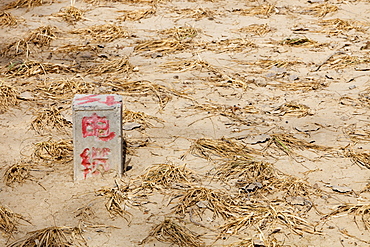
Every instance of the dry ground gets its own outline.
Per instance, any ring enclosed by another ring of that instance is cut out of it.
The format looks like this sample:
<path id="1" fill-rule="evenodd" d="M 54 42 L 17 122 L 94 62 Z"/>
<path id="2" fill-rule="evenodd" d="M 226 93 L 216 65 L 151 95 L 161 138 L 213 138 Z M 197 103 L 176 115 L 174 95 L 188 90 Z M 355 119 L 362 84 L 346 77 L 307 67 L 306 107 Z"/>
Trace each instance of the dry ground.
<path id="1" fill-rule="evenodd" d="M 55 246 L 344 246 L 370 246 L 370 209 L 369 178 L 370 160 L 369 75 L 370 68 L 369 1 L 312 0 L 308 1 L 224 1 L 81 0 L 76 2 L 64 0 L 3 0 L 0 4 L 0 148 L 0 171 L 2 178 L 0 184 L 0 246 L 45 246 L 47 241 Z M 115 93 L 124 96 L 124 123 L 134 122 L 140 124 L 139 128 L 125 130 L 128 170 L 121 180 L 113 174 L 73 183 L 71 101 L 75 93 Z"/>

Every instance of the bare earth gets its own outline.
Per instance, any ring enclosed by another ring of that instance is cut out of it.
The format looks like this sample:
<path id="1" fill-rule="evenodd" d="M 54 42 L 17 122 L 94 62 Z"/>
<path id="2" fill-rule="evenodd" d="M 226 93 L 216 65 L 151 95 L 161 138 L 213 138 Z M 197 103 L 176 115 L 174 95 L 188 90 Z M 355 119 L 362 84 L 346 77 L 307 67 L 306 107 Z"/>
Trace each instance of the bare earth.
<path id="1" fill-rule="evenodd" d="M 0 246 L 6 246 L 23 237 L 29 232 L 50 227 L 75 227 L 81 230 L 87 246 L 257 246 L 370 246 L 370 205 L 369 183 L 370 154 L 366 151 L 370 148 L 369 85 L 370 37 L 369 32 L 370 4 L 368 0 L 338 1 L 334 0 L 296 1 L 176 1 L 127 0 L 115 1 L 77 1 L 73 6 L 83 11 L 81 19 L 65 21 L 62 11 L 71 6 L 68 0 L 49 0 L 40 6 L 4 9 L 12 1 L 2 0 L 0 6 L 18 21 L 13 25 L 7 26 L 4 19 L 0 19 L 0 113 L 0 175 L 0 204 L 27 219 L 29 223 L 21 220 L 12 233 L 5 233 L 1 227 Z M 120 94 L 124 97 L 124 122 L 127 147 L 126 164 L 130 168 L 121 179 L 110 173 L 80 182 L 73 182 L 71 101 L 75 93 Z M 182 245 L 166 235 L 153 232 L 156 226 L 170 221 L 190 230 L 199 241 Z M 186 179 L 164 175 L 159 181 L 151 181 L 145 173 L 159 164 L 178 166 Z M 9 167 L 17 165 L 25 166 L 28 175 L 18 183 L 8 181 Z M 196 188 L 210 192 L 216 199 L 196 197 L 191 205 L 182 200 L 189 191 Z M 106 25 L 105 30 L 120 25 L 121 33 L 96 34 L 93 26 Z M 44 142 L 61 141 L 52 151 L 38 148 Z M 124 197 L 112 211 L 106 209 L 113 205 L 115 192 Z M 248 166 L 235 171 L 228 165 L 236 163 Z M 31 35 L 38 27 L 46 27 L 41 34 Z M 18 96 L 6 106 L 7 95 Z M 222 205 L 224 211 L 218 212 L 214 207 Z M 6 93 L 4 88 L 11 88 L 16 91 Z M 134 128 L 125 122 L 140 124 Z M 129 117 L 129 113 L 136 114 L 136 119 Z M 49 110 L 52 115 L 40 115 Z M 159 242 L 161 236 L 168 239 Z"/>

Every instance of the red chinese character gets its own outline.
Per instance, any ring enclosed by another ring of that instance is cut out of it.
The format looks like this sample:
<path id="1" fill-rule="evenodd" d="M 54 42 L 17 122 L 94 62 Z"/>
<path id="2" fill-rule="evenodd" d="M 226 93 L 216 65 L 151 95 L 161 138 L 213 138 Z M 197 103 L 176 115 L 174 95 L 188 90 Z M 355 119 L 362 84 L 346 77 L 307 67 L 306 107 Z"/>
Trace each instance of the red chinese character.
<path id="1" fill-rule="evenodd" d="M 120 103 L 120 101 L 115 101 L 114 96 L 107 96 L 106 99 L 106 101 L 102 102 L 104 101 L 100 101 L 100 103 L 103 103 L 109 106 L 110 106 Z"/>
<path id="2" fill-rule="evenodd" d="M 85 148 L 81 154 L 79 155 L 82 159 L 80 164 L 84 167 L 83 171 L 84 179 L 90 174 L 93 176 L 100 174 L 100 171 L 108 171 L 110 168 L 109 159 L 109 155 L 111 150 L 108 148 L 96 148 L 92 147 L 92 151 L 91 153 L 89 148 Z"/>
<path id="3" fill-rule="evenodd" d="M 85 138 L 89 136 L 93 136 L 97 137 L 101 140 L 103 141 L 107 141 L 112 140 L 115 136 L 115 132 L 110 132 L 110 128 L 109 121 L 106 117 L 100 117 L 95 113 L 94 113 L 89 117 L 83 117 L 82 120 L 82 130 L 83 138 Z"/>

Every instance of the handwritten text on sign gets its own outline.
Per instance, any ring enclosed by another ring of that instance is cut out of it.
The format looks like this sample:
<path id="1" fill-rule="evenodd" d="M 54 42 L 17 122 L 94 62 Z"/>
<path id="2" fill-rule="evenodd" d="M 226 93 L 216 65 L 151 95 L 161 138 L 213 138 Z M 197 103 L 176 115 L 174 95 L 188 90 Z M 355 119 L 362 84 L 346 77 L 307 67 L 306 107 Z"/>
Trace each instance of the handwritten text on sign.
<path id="1" fill-rule="evenodd" d="M 84 180 L 86 178 L 88 174 L 95 175 L 97 175 L 101 173 L 101 171 L 106 171 L 110 170 L 110 166 L 108 158 L 109 158 L 109 153 L 112 151 L 108 148 L 95 148 L 93 146 L 91 151 L 89 148 L 85 148 L 83 151 L 80 155 L 81 159 L 82 157 L 81 165 L 84 166 L 83 172 L 84 176 Z"/>

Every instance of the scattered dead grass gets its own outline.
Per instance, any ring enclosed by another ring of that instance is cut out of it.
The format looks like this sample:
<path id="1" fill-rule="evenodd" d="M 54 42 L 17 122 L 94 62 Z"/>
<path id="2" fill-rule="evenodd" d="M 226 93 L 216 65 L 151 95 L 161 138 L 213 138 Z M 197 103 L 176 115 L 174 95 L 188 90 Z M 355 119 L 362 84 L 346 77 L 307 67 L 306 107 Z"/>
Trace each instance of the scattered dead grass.
<path id="1" fill-rule="evenodd" d="M 297 91 L 303 91 L 303 92 L 319 90 L 323 88 L 328 86 L 328 84 L 325 84 L 325 82 L 321 80 L 311 79 L 307 79 L 299 82 L 280 82 L 280 84 L 271 84 L 271 86 L 273 86 L 281 88 L 282 90 Z"/>
<path id="2" fill-rule="evenodd" d="M 110 42 L 117 39 L 122 38 L 128 37 L 128 32 L 123 27 L 115 25 L 116 24 L 107 24 L 103 25 L 98 25 L 87 27 L 89 28 L 78 29 L 71 31 L 72 34 L 89 35 L 96 41 L 101 42 Z"/>
<path id="3" fill-rule="evenodd" d="M 48 108 L 39 109 L 33 113 L 34 116 L 31 123 L 31 128 L 41 135 L 45 133 L 45 131 L 50 131 L 53 129 L 55 129 L 59 131 L 66 132 L 66 128 L 72 127 L 72 123 L 66 120 L 61 114 L 62 108 L 54 106 L 51 106 Z"/>
<path id="4" fill-rule="evenodd" d="M 32 169 L 32 164 L 31 164 L 27 162 L 19 162 L 8 167 L 5 172 L 3 178 L 6 185 L 12 187 L 16 183 L 21 184 L 25 182 L 27 180 L 32 180 L 33 176 L 30 173 L 31 167 Z"/>
<path id="5" fill-rule="evenodd" d="M 354 56 L 343 54 L 337 54 L 339 55 L 334 55 L 328 59 L 325 66 L 331 69 L 342 69 L 347 67 L 364 63 L 369 63 L 370 61 L 370 59 L 366 57 L 362 57 Z"/>
<path id="6" fill-rule="evenodd" d="M 294 102 L 289 102 L 280 106 L 273 111 L 274 114 L 278 114 L 280 116 L 288 115 L 292 115 L 298 117 L 304 117 L 308 115 L 312 115 L 311 111 L 309 107 L 305 105 L 296 103 Z"/>
<path id="7" fill-rule="evenodd" d="M 37 159 L 38 160 L 49 162 L 67 163 L 73 160 L 73 147 L 72 140 L 61 140 L 57 141 L 49 140 L 50 141 L 46 141 L 35 143 L 34 144 L 34 149 L 32 157 Z"/>
<path id="8" fill-rule="evenodd" d="M 21 8 L 25 8 L 26 6 L 29 10 L 30 9 L 34 7 L 43 5 L 46 1 L 44 0 L 16 0 L 6 5 L 4 9 Z"/>
<path id="9" fill-rule="evenodd" d="M 347 150 L 346 151 L 346 156 L 350 158 L 354 163 L 360 166 L 366 167 L 366 168 L 370 169 L 370 153 L 368 152 L 359 152 L 349 149 Z"/>
<path id="10" fill-rule="evenodd" d="M 126 76 L 131 73 L 132 73 L 134 68 L 130 62 L 128 57 L 123 57 L 125 58 L 120 58 L 114 59 L 110 61 L 98 64 L 95 65 L 88 70 L 87 73 L 92 74 L 99 75 L 107 73 L 114 74 L 115 74 L 119 73 L 120 75 L 125 74 Z"/>
<path id="11" fill-rule="evenodd" d="M 276 227 L 276 225 L 283 225 L 287 227 L 292 231 L 297 234 L 302 235 L 303 233 L 320 234 L 319 232 L 315 231 L 315 226 L 304 219 L 300 217 L 294 213 L 294 209 L 290 207 L 279 201 L 274 201 L 276 202 L 271 202 L 267 205 L 259 204 L 251 204 L 243 206 L 244 215 L 243 216 L 230 218 L 228 222 L 221 226 L 220 225 L 221 232 L 221 236 L 225 234 L 232 235 L 238 234 L 242 230 L 254 227 L 260 230 L 265 230 L 269 231 L 273 230 L 272 227 Z"/>
<path id="12" fill-rule="evenodd" d="M 370 141 L 370 133 L 369 126 L 362 127 L 361 129 L 357 129 L 356 126 L 356 124 L 353 124 L 349 125 L 343 129 L 344 134 L 348 136 L 352 142 L 366 142 Z"/>
<path id="13" fill-rule="evenodd" d="M 11 62 L 6 66 L 5 70 L 5 74 L 10 76 L 29 77 L 37 75 L 44 75 L 48 73 L 54 73 L 58 74 L 63 73 L 77 72 L 77 70 L 68 65 L 60 64 L 42 63 L 38 61 L 28 60 L 26 61 L 17 61 Z"/>
<path id="14" fill-rule="evenodd" d="M 145 174 L 141 176 L 142 183 L 141 188 L 147 188 L 152 190 L 155 189 L 159 190 L 172 188 L 174 185 L 183 184 L 183 183 L 187 184 L 191 184 L 194 180 L 195 173 L 186 167 L 186 165 L 179 166 L 172 163 L 166 164 L 157 164 L 153 165 L 146 169 Z"/>
<path id="15" fill-rule="evenodd" d="M 95 85 L 87 82 L 81 79 L 75 78 L 60 78 L 62 79 L 50 80 L 42 80 L 37 86 L 36 90 L 40 98 L 45 99 L 45 98 L 55 100 L 65 100 L 73 98 L 75 94 L 86 94 L 93 93 Z"/>
<path id="16" fill-rule="evenodd" d="M 1 230 L 4 234 L 8 234 L 10 235 L 14 232 L 18 230 L 18 226 L 20 221 L 21 220 L 25 221 L 29 223 L 22 215 L 15 213 L 9 209 L 0 204 L 0 232 Z"/>
<path id="17" fill-rule="evenodd" d="M 257 6 L 249 8 L 250 9 L 236 9 L 232 11 L 235 12 L 236 12 L 242 15 L 254 15 L 266 18 L 270 17 L 276 10 L 276 6 L 271 4 L 263 4 L 258 6 Z"/>
<path id="18" fill-rule="evenodd" d="M 346 203 L 348 204 L 341 205 L 335 210 L 323 217 L 325 219 L 339 214 L 346 213 L 354 215 L 354 220 L 357 226 L 359 226 L 358 222 L 358 218 L 360 218 L 364 225 L 365 229 L 366 230 L 370 230 L 370 204 L 356 204 Z"/>
<path id="19" fill-rule="evenodd" d="M 190 148 L 190 153 L 205 159 L 211 160 L 214 155 L 220 158 L 226 158 L 230 159 L 239 158 L 249 159 L 253 157 L 250 155 L 259 154 L 259 152 L 247 147 L 241 143 L 234 140 L 225 138 L 219 139 L 215 139 L 199 138 L 201 139 L 194 140 Z"/>
<path id="20" fill-rule="evenodd" d="M 161 108 L 164 108 L 168 102 L 172 99 L 172 94 L 181 97 L 185 97 L 185 94 L 175 90 L 146 80 L 140 81 L 118 81 L 105 84 L 115 89 L 117 93 L 124 95 L 135 96 L 151 96 L 157 99 Z"/>
<path id="21" fill-rule="evenodd" d="M 224 52 L 248 52 L 258 47 L 257 46 L 254 42 L 253 42 L 247 39 L 240 38 L 237 38 L 233 39 L 228 39 L 217 41 L 216 41 L 209 43 L 200 44 L 199 46 L 205 49 L 212 51 L 221 53 Z"/>
<path id="22" fill-rule="evenodd" d="M 27 59 L 28 58 L 30 54 L 30 45 L 25 39 L 22 39 L 18 40 L 9 44 L 5 45 L 5 47 L 1 49 L 0 54 L 1 56 L 6 57 L 18 57 L 18 58 L 23 55 L 25 55 Z"/>
<path id="23" fill-rule="evenodd" d="M 178 51 L 182 51 L 186 49 L 190 48 L 190 46 L 189 42 L 181 41 L 177 39 L 173 38 L 164 38 L 166 39 L 162 39 L 143 41 L 141 42 L 134 47 L 135 52 L 156 52 L 165 54 L 170 53 L 172 53 Z"/>
<path id="24" fill-rule="evenodd" d="M 62 227 L 54 226 L 30 232 L 24 237 L 8 245 L 8 247 L 25 247 L 48 246 L 53 247 L 82 246 L 86 246 L 86 243 L 82 235 L 82 230 L 79 228 L 75 228 L 62 226 Z"/>
<path id="25" fill-rule="evenodd" d="M 287 38 L 280 42 L 280 44 L 285 45 L 296 47 L 306 47 L 311 46 L 316 44 L 318 42 L 316 42 L 305 37 L 303 38 Z"/>
<path id="26" fill-rule="evenodd" d="M 5 26 L 16 26 L 18 23 L 18 21 L 16 17 L 15 17 L 10 13 L 3 11 L 1 12 L 0 13 L 0 27 Z"/>
<path id="27" fill-rule="evenodd" d="M 232 201 L 229 195 L 224 192 L 220 190 L 215 190 L 203 187 L 194 187 L 185 191 L 179 196 L 177 205 L 174 208 L 174 212 L 177 214 L 184 215 L 190 210 L 191 215 L 194 213 L 200 217 L 204 209 L 208 209 L 213 212 L 215 217 L 222 217 L 224 220 L 235 215 L 234 208 Z"/>
<path id="28" fill-rule="evenodd" d="M 318 4 L 312 7 L 307 8 L 306 10 L 307 12 L 312 14 L 316 16 L 321 18 L 326 16 L 327 14 L 336 12 L 339 10 L 338 6 L 332 4 L 326 3 L 322 4 Z"/>
<path id="29" fill-rule="evenodd" d="M 209 65 L 208 63 L 202 60 L 194 60 L 180 59 L 182 60 L 169 61 L 160 65 L 160 68 L 165 72 L 174 72 L 172 71 L 184 72 L 186 71 L 195 69 L 200 70 L 205 68 L 206 69 Z"/>
<path id="30" fill-rule="evenodd" d="M 154 238 L 159 241 L 173 244 L 177 246 L 184 247 L 198 247 L 205 246 L 204 242 L 199 238 L 199 235 L 191 231 L 181 224 L 177 223 L 174 219 L 166 218 L 163 222 L 153 227 L 146 238 L 141 241 L 141 244 L 144 244 L 154 240 Z"/>
<path id="31" fill-rule="evenodd" d="M 179 19 L 188 18 L 192 18 L 198 21 L 205 18 L 212 19 L 214 19 L 218 14 L 213 10 L 206 8 L 198 8 L 194 9 L 186 8 L 184 9 L 174 9 L 173 12 L 181 16 L 180 17 Z"/>
<path id="32" fill-rule="evenodd" d="M 236 30 L 237 33 L 250 33 L 254 35 L 263 36 L 270 32 L 272 32 L 272 28 L 267 24 L 252 24 L 250 25 Z"/>
<path id="33" fill-rule="evenodd" d="M 54 14 L 55 16 L 60 17 L 66 22 L 71 25 L 73 25 L 84 18 L 84 11 L 72 5 L 65 8 L 63 8 L 56 14 Z"/>
<path id="34" fill-rule="evenodd" d="M 367 30 L 366 25 L 367 24 L 357 21 L 349 20 L 345 20 L 337 18 L 334 19 L 322 20 L 318 23 L 326 29 L 321 32 L 332 34 L 341 34 L 346 31 L 353 30 L 361 32 L 365 32 Z"/>
<path id="35" fill-rule="evenodd" d="M 265 247 L 290 247 L 290 245 L 286 245 L 283 243 L 273 238 L 269 237 L 268 239 L 264 239 L 263 241 L 259 239 L 246 238 L 240 241 L 227 245 L 227 247 L 254 247 L 261 246 L 261 245 Z"/>
<path id="36" fill-rule="evenodd" d="M 32 31 L 25 40 L 28 43 L 32 43 L 38 47 L 49 46 L 52 40 L 56 39 L 58 30 L 56 27 L 47 25 L 49 26 L 42 26 Z"/>
<path id="37" fill-rule="evenodd" d="M 155 15 L 156 13 L 156 8 L 152 8 L 148 9 L 143 9 L 131 11 L 125 11 L 127 10 L 121 11 L 117 11 L 119 12 L 123 12 L 124 14 L 122 16 L 118 17 L 118 20 L 125 21 L 137 21 L 142 19 L 149 18 Z"/>
<path id="38" fill-rule="evenodd" d="M 169 38 L 173 38 L 177 40 L 182 41 L 180 40 L 192 39 L 198 35 L 199 31 L 198 29 L 188 26 L 182 26 L 180 27 L 176 27 L 159 31 L 159 34 L 167 36 Z"/>
<path id="39" fill-rule="evenodd" d="M 111 188 L 103 188 L 97 191 L 96 190 L 96 195 L 99 196 L 103 196 L 107 199 L 107 203 L 106 201 L 105 206 L 107 210 L 112 217 L 119 216 L 123 218 L 128 222 L 130 223 L 131 222 L 132 214 L 126 210 L 130 200 L 127 193 L 129 190 L 129 186 L 125 186 L 123 187 L 116 182 L 116 183 L 115 187 Z"/>
<path id="40" fill-rule="evenodd" d="M 58 47 L 56 51 L 62 53 L 76 53 L 84 51 L 89 51 L 96 52 L 98 51 L 98 47 L 96 45 L 86 44 L 82 45 L 66 44 L 68 45 L 63 45 Z"/>
<path id="41" fill-rule="evenodd" d="M 260 60 L 259 60 L 251 62 L 247 62 L 246 64 L 251 65 L 258 66 L 264 69 L 271 69 L 272 67 L 283 68 L 287 68 L 291 67 L 295 65 L 303 64 L 303 62 L 301 61 L 283 60 L 266 59 L 262 59 Z M 244 65 L 244 62 L 243 63 Z"/>
<path id="42" fill-rule="evenodd" d="M 2 113 L 6 112 L 9 108 L 9 107 L 16 106 L 18 103 L 18 93 L 14 87 L 7 85 L 2 82 L 0 82 L 0 113 Z"/>
<path id="43" fill-rule="evenodd" d="M 128 122 L 133 122 L 141 124 L 144 128 L 148 128 L 156 126 L 149 120 L 153 120 L 158 123 L 162 123 L 165 121 L 161 119 L 153 116 L 148 115 L 143 112 L 136 112 L 128 110 L 124 110 L 123 114 L 122 115 L 123 122 L 127 123 Z"/>

